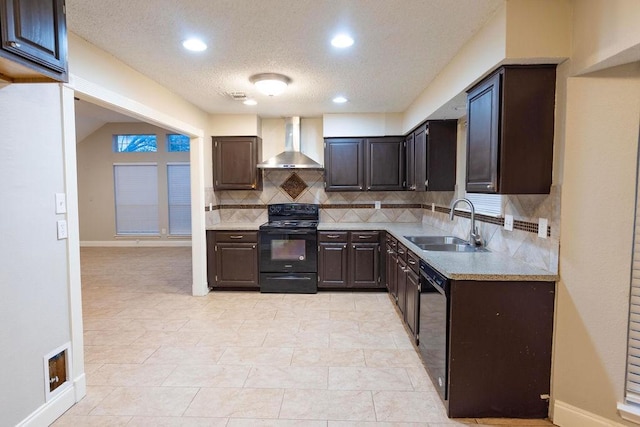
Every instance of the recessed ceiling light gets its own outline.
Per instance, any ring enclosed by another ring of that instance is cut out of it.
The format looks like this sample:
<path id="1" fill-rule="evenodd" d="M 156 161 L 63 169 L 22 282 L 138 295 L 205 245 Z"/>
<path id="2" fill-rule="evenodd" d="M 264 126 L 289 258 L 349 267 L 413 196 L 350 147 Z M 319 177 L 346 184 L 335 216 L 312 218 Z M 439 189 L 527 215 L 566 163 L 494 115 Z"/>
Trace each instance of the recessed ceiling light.
<path id="1" fill-rule="evenodd" d="M 207 49 L 207 45 L 201 40 L 196 38 L 189 38 L 191 39 L 184 40 L 182 44 L 185 49 L 196 52 L 200 52 L 205 50 Z"/>
<path id="2" fill-rule="evenodd" d="M 243 101 L 243 104 L 251 106 L 257 105 L 257 101 L 256 101 L 252 99 L 245 99 L 247 100 Z"/>
<path id="3" fill-rule="evenodd" d="M 353 45 L 354 41 L 351 37 L 345 34 L 340 34 L 336 36 L 331 40 L 331 44 L 335 47 L 340 48 L 345 48 L 350 46 Z"/>
<path id="4" fill-rule="evenodd" d="M 333 102 L 338 104 L 345 103 L 348 101 L 347 98 L 346 98 L 342 96 L 338 96 L 334 98 L 333 97 Z"/>

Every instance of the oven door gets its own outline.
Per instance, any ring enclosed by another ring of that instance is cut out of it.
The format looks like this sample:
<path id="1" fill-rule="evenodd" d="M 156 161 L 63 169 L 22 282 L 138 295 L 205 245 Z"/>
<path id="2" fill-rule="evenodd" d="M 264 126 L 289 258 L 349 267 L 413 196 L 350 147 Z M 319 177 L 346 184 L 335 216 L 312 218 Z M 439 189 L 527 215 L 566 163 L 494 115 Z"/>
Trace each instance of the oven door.
<path id="1" fill-rule="evenodd" d="M 266 273 L 283 273 L 294 272 L 313 273 L 317 272 L 317 238 L 315 230 L 303 229 L 280 229 L 276 230 L 260 230 L 260 271 Z"/>

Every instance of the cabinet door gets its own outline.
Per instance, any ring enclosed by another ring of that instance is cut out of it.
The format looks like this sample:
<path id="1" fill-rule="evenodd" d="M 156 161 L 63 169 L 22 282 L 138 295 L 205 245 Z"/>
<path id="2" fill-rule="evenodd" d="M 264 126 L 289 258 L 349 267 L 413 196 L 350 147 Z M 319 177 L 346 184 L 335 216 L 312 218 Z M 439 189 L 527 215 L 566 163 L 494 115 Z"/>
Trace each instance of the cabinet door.
<path id="1" fill-rule="evenodd" d="M 396 275 L 397 297 L 397 304 L 400 310 L 403 314 L 403 317 L 406 310 L 406 299 L 407 277 L 407 267 L 406 263 L 402 258 L 398 258 L 398 262 L 396 266 Z"/>
<path id="2" fill-rule="evenodd" d="M 215 245 L 216 247 L 215 238 L 215 231 L 208 230 L 206 231 L 207 251 L 207 276 L 208 286 L 211 290 L 215 285 L 216 269 L 216 258 Z"/>
<path id="3" fill-rule="evenodd" d="M 426 179 L 428 191 L 452 191 L 455 189 L 456 171 L 457 129 L 457 120 L 439 120 L 437 121 L 429 121 L 426 142 L 427 151 L 426 160 Z"/>
<path id="4" fill-rule="evenodd" d="M 326 191 L 360 191 L 364 189 L 364 140 L 356 138 L 326 138 L 325 143 L 325 187 Z"/>
<path id="5" fill-rule="evenodd" d="M 379 286 L 379 243 L 356 243 L 351 245 L 350 251 L 351 255 L 350 263 L 350 286 L 357 288 L 371 288 Z"/>
<path id="6" fill-rule="evenodd" d="M 2 49 L 34 64 L 52 70 L 54 74 L 44 72 L 49 76 L 57 80 L 67 81 L 67 35 L 64 5 L 64 0 L 0 0 L 0 20 Z"/>
<path id="7" fill-rule="evenodd" d="M 412 334 L 414 341 L 418 332 L 417 330 L 418 322 L 417 318 L 419 310 L 418 308 L 419 298 L 419 276 L 412 270 L 407 268 L 406 277 L 406 299 L 405 320 Z"/>
<path id="8" fill-rule="evenodd" d="M 388 291 L 395 299 L 397 295 L 396 286 L 396 279 L 395 281 L 396 271 L 397 257 L 394 246 L 389 242 L 387 242 L 386 249 L 387 252 L 386 257 L 386 284 Z"/>
<path id="9" fill-rule="evenodd" d="M 318 287 L 327 288 L 335 287 L 336 288 L 343 288 L 347 287 L 348 275 L 347 267 L 348 263 L 347 248 L 347 243 L 331 243 L 321 242 L 319 245 L 319 253 L 318 268 L 319 272 Z"/>
<path id="10" fill-rule="evenodd" d="M 414 162 L 414 171 L 415 181 L 414 188 L 409 188 L 415 191 L 426 191 L 427 169 L 427 129 L 426 125 L 421 125 L 414 133 L 414 146 L 413 150 Z"/>
<path id="11" fill-rule="evenodd" d="M 366 154 L 365 158 L 366 166 L 365 168 L 366 172 L 365 184 L 368 191 L 372 191 L 403 190 L 405 182 L 404 171 L 404 137 L 384 137 L 382 138 L 370 138 L 366 140 Z"/>
<path id="12" fill-rule="evenodd" d="M 213 145 L 214 189 L 219 190 L 227 190 L 236 189 L 243 190 L 260 189 L 262 181 L 257 166 L 261 142 L 260 138 L 254 137 L 213 137 Z"/>
<path id="13" fill-rule="evenodd" d="M 417 191 L 417 183 L 416 172 L 417 170 L 415 153 L 416 149 L 415 138 L 415 132 L 406 136 L 404 146 L 405 144 L 405 157 L 406 185 L 406 190 L 413 191 Z"/>
<path id="14" fill-rule="evenodd" d="M 253 287 L 258 286 L 258 257 L 257 244 L 253 243 L 218 243 L 215 248 L 216 260 L 216 286 L 221 287 Z"/>
<path id="15" fill-rule="evenodd" d="M 498 173 L 499 139 L 500 95 L 502 73 L 497 73 L 468 93 L 467 114 L 467 167 L 466 190 L 472 192 L 494 193 L 498 191 L 497 184 Z"/>

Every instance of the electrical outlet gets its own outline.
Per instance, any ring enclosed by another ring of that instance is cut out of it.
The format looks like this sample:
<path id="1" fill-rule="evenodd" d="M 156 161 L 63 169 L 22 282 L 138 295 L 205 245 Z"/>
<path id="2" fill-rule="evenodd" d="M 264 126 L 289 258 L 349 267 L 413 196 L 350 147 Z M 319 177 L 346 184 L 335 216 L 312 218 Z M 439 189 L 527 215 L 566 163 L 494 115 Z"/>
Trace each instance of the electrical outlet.
<path id="1" fill-rule="evenodd" d="M 381 202 L 379 201 L 375 201 L 374 203 L 375 209 L 381 209 Z"/>
<path id="2" fill-rule="evenodd" d="M 514 223 L 513 215 L 506 214 L 504 218 L 504 229 L 508 231 L 513 231 L 513 227 Z"/>
<path id="3" fill-rule="evenodd" d="M 543 218 L 539 218 L 538 231 L 538 237 L 545 239 L 547 238 L 548 220 L 549 219 Z"/>
<path id="4" fill-rule="evenodd" d="M 55 193 L 55 213 L 58 214 L 62 214 L 67 212 L 66 205 L 66 197 L 65 193 Z"/>
<path id="5" fill-rule="evenodd" d="M 435 212 L 435 203 L 432 203 L 431 206 L 431 211 L 434 212 Z"/>
<path id="6" fill-rule="evenodd" d="M 68 238 L 67 221 L 65 220 L 58 220 L 57 223 L 57 239 L 59 240 L 66 239 Z"/>

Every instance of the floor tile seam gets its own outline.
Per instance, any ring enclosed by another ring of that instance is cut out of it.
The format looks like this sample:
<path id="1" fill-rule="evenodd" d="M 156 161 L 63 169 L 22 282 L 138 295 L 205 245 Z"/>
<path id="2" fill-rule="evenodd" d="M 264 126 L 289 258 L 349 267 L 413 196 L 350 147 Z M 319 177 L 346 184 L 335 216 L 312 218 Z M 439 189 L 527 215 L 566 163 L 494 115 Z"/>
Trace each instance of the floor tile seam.
<path id="1" fill-rule="evenodd" d="M 181 413 L 180 418 L 186 418 L 186 413 L 194 402 L 199 393 L 201 392 L 202 388 L 203 387 L 198 387 L 198 390 L 193 395 L 189 402 L 185 407 L 185 408 Z"/>

